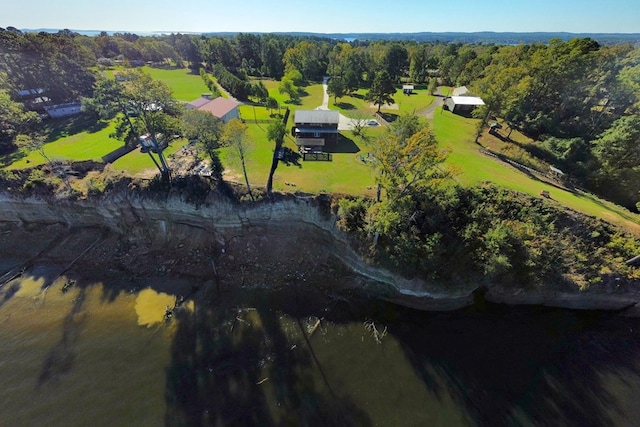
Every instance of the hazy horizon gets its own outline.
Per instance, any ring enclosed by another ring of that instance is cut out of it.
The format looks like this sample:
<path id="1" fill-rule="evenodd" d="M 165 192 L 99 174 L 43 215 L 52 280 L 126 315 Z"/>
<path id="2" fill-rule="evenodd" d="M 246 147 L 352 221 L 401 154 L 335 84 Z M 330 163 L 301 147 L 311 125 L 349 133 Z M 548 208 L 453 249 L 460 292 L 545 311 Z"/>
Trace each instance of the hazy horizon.
<path id="1" fill-rule="evenodd" d="M 153 8 L 125 0 L 114 0 L 98 9 L 94 3 L 77 0 L 63 0 L 59 2 L 33 0 L 29 2 L 14 2 L 4 6 L 0 22 L 0 27 L 12 26 L 20 29 L 65 28 L 81 31 L 97 31 L 145 33 L 180 32 L 186 33 L 227 32 L 393 33 L 444 32 L 547 32 L 627 34 L 640 32 L 640 3 L 636 0 L 614 0 L 607 2 L 596 0 L 541 0 L 536 2 L 515 0 L 508 3 L 492 0 L 481 3 L 471 0 L 460 0 L 455 3 L 401 0 L 392 5 L 382 1 L 350 2 L 327 0 L 315 7 L 309 3 L 295 0 L 282 0 L 271 6 L 265 1 L 246 0 L 238 7 L 232 3 L 213 0 L 186 0 L 182 2 L 158 0 Z"/>

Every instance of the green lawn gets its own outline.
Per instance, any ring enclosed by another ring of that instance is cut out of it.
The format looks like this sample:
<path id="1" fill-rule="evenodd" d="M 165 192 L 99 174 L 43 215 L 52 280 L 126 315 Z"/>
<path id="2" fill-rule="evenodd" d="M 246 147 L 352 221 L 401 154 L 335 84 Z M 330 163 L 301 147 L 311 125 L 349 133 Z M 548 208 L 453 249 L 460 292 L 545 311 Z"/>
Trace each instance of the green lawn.
<path id="1" fill-rule="evenodd" d="M 97 130 L 87 130 L 61 137 L 44 145 L 44 151 L 47 156 L 53 160 L 91 160 L 100 161 L 103 156 L 123 145 L 123 142 L 109 137 L 109 134 L 114 131 L 114 123 Z M 33 151 L 10 165 L 8 169 L 19 169 L 44 164 L 45 160 L 38 151 Z"/>
<path id="2" fill-rule="evenodd" d="M 291 110 L 302 109 L 314 109 L 322 105 L 323 97 L 323 91 L 322 84 L 318 83 L 311 84 L 301 88 L 302 95 L 299 103 L 297 104 L 289 102 L 289 98 L 288 95 L 279 93 L 278 88 L 280 82 L 272 79 L 264 79 L 261 80 L 267 89 L 270 96 L 277 100 L 281 107 L 284 108 L 288 106 Z"/>
<path id="3" fill-rule="evenodd" d="M 209 90 L 203 81 L 199 74 L 192 74 L 190 69 L 167 69 L 148 67 L 142 67 L 143 71 L 149 74 L 155 79 L 163 81 L 172 91 L 173 97 L 178 100 L 190 102 L 200 97 L 202 93 L 207 93 Z"/>
<path id="4" fill-rule="evenodd" d="M 144 66 L 137 68 L 150 75 L 155 79 L 162 81 L 171 89 L 173 97 L 178 100 L 189 102 L 194 100 L 200 97 L 202 93 L 207 93 L 209 90 L 203 81 L 199 74 L 192 74 L 190 69 L 184 68 L 159 68 Z M 126 69 L 123 67 L 117 67 L 105 71 L 107 76 L 112 77 L 119 71 Z"/>
<path id="5" fill-rule="evenodd" d="M 402 90 L 398 89 L 394 96 L 395 106 L 383 105 L 380 112 L 397 115 L 418 113 L 422 110 L 426 109 L 433 101 L 435 97 L 431 95 L 425 90 L 414 90 L 414 94 L 409 96 L 403 94 Z M 372 104 L 364 99 L 368 91 L 365 89 L 360 89 L 351 95 L 340 98 L 336 104 L 331 96 L 329 104 L 331 109 L 339 109 L 344 116 L 352 117 L 356 111 L 361 112 L 367 112 L 373 114 L 377 111 L 377 107 L 370 105 Z"/>
<path id="6" fill-rule="evenodd" d="M 539 180 L 516 169 L 499 160 L 484 154 L 480 151 L 480 146 L 474 143 L 475 127 L 478 119 L 468 119 L 439 109 L 435 112 L 432 127 L 440 143 L 449 148 L 451 152 L 448 159 L 448 163 L 458 168 L 461 173 L 455 178 L 463 185 L 473 185 L 481 182 L 488 181 L 497 185 L 534 196 L 538 196 L 544 189 L 549 192 L 553 201 L 569 208 L 592 216 L 599 217 L 628 229 L 639 231 L 638 222 L 640 218 L 621 207 L 599 199 L 593 195 L 581 193 L 573 193 L 559 188 Z"/>
<path id="7" fill-rule="evenodd" d="M 360 161 L 360 156 L 365 156 L 370 150 L 369 142 L 352 136 L 350 132 L 342 132 L 345 138 L 341 140 L 341 147 L 345 152 L 332 153 L 333 161 L 329 162 L 304 161 L 300 158 L 299 165 L 280 163 L 274 177 L 274 189 L 279 191 L 292 192 L 297 191 L 314 193 L 321 192 L 335 192 L 353 194 L 363 194 L 374 195 L 374 177 L 371 167 Z M 267 141 L 266 134 L 266 125 L 254 125 L 248 122 L 250 135 L 255 142 L 254 147 L 250 154 L 247 166 L 250 182 L 254 185 L 265 187 L 268 176 L 274 147 L 272 142 Z M 228 149 L 224 148 L 220 151 L 222 163 L 229 169 L 228 179 L 239 182 L 243 182 L 242 172 L 238 162 L 231 159 Z M 288 135 L 285 139 L 285 146 L 297 153 L 297 148 L 292 138 Z M 381 132 L 381 128 L 371 129 L 370 135 Z M 296 187 L 289 185 L 285 183 L 294 183 Z"/>

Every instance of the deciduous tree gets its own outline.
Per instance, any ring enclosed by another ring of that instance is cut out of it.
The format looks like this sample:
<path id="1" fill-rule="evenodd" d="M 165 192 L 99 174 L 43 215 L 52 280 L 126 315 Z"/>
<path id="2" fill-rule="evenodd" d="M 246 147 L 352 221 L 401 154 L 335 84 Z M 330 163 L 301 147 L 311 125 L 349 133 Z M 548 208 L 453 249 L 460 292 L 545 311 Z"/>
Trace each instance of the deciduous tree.
<path id="1" fill-rule="evenodd" d="M 375 74 L 371 88 L 366 96 L 367 100 L 378 106 L 377 111 L 379 113 L 382 105 L 387 104 L 391 104 L 394 102 L 393 95 L 396 91 L 392 80 L 387 71 L 382 71 Z"/>
<path id="2" fill-rule="evenodd" d="M 346 87 L 344 82 L 342 78 L 338 77 L 334 77 L 329 80 L 327 86 L 327 92 L 329 95 L 334 97 L 334 103 L 337 103 L 337 99 L 345 96 L 346 92 Z"/>
<path id="3" fill-rule="evenodd" d="M 248 156 L 253 147 L 253 142 L 247 133 L 247 127 L 240 119 L 233 119 L 224 126 L 222 138 L 224 145 L 229 147 L 231 155 L 239 161 L 242 169 L 248 193 L 251 199 L 254 200 L 248 176 L 246 164 Z"/>

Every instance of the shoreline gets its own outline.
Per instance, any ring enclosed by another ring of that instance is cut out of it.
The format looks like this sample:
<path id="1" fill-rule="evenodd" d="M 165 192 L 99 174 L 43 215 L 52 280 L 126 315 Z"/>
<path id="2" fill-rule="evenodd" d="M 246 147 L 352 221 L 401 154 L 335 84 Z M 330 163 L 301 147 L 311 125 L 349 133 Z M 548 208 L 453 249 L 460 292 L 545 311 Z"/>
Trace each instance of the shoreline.
<path id="1" fill-rule="evenodd" d="M 222 280 L 243 285 L 273 287 L 296 283 L 321 284 L 343 279 L 346 288 L 354 288 L 380 299 L 426 311 L 451 311 L 475 304 L 479 296 L 488 302 L 511 305 L 534 305 L 583 310 L 612 310 L 628 316 L 640 317 L 640 293 L 600 290 L 561 292 L 551 289 L 525 289 L 521 287 L 462 283 L 454 285 L 431 283 L 418 279 L 407 279 L 394 272 L 367 263 L 349 243 L 349 236 L 337 227 L 327 196 L 307 198 L 283 196 L 250 204 L 234 204 L 216 194 L 210 195 L 203 205 L 197 207 L 172 196 L 161 199 L 125 192 L 98 199 L 70 200 L 35 197 L 20 197 L 0 192 L 0 224 L 3 230 L 0 246 L 4 260 L 0 274 L 11 275 L 11 258 L 64 265 L 70 270 L 110 271 L 117 277 L 135 279 L 158 276 L 212 280 L 215 265 Z M 15 245 L 16 240 L 28 245 L 22 248 Z"/>

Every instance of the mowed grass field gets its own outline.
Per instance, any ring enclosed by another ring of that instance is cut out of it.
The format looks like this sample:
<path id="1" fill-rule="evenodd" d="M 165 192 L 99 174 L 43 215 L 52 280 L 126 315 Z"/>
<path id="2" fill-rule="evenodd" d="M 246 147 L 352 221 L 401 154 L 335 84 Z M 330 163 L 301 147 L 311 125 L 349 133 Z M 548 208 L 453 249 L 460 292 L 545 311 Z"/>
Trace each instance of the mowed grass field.
<path id="1" fill-rule="evenodd" d="M 199 74 L 193 74 L 189 68 L 160 68 L 145 66 L 134 68 L 140 70 L 150 75 L 155 79 L 162 81 L 171 89 L 173 97 L 177 100 L 187 102 L 192 101 L 200 97 L 202 93 L 207 93 L 209 90 L 203 81 Z M 104 72 L 108 77 L 113 78 L 115 73 L 127 69 L 123 67 L 115 67 Z"/>
<path id="2" fill-rule="evenodd" d="M 461 173 L 455 178 L 459 183 L 466 186 L 487 182 L 534 196 L 539 196 L 542 191 L 548 191 L 552 202 L 589 215 L 607 220 L 628 230 L 640 234 L 640 217 L 617 205 L 598 198 L 591 194 L 567 191 L 537 179 L 518 170 L 504 162 L 483 153 L 480 146 L 474 142 L 477 119 L 471 119 L 456 115 L 438 108 L 435 112 L 432 127 L 437 138 L 440 143 L 451 150 L 447 162 L 458 169 Z"/>
<path id="3" fill-rule="evenodd" d="M 53 160 L 88 160 L 101 161 L 101 158 L 112 151 L 122 146 L 124 142 L 108 137 L 115 129 L 115 123 L 110 124 L 98 130 L 85 130 L 68 135 L 62 136 L 50 142 L 45 143 L 44 148 L 44 152 L 46 156 Z M 8 166 L 9 169 L 20 169 L 44 164 L 46 161 L 39 151 L 33 151 Z"/>

